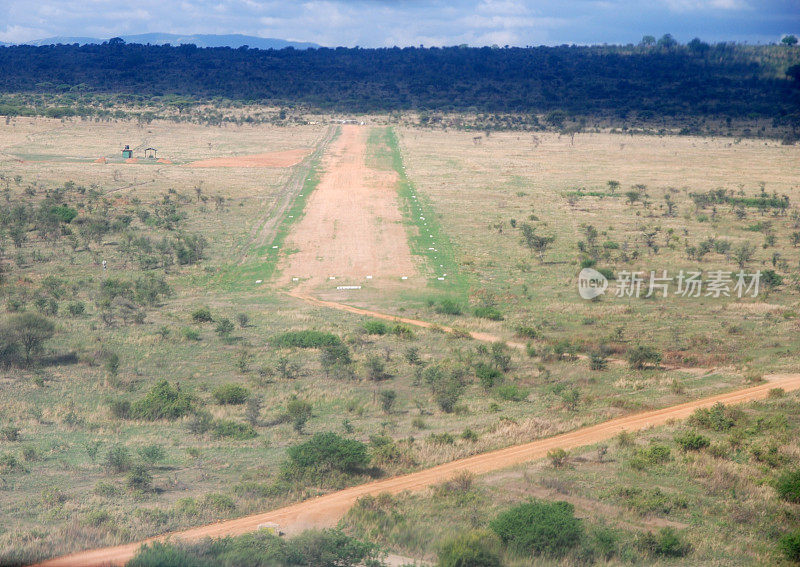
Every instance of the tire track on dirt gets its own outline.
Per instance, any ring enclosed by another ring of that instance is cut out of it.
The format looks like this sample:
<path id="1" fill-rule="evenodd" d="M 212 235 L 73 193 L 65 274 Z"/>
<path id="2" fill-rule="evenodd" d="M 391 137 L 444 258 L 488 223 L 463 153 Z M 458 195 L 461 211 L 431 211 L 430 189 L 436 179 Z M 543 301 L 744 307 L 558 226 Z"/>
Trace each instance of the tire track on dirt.
<path id="1" fill-rule="evenodd" d="M 286 291 L 287 295 L 311 304 L 365 316 L 406 324 L 453 334 L 462 334 L 479 341 L 492 343 L 497 342 L 502 342 L 509 347 L 521 350 L 527 350 L 527 344 L 511 341 L 505 341 L 502 337 L 479 331 L 468 331 L 445 325 L 441 325 L 421 320 L 397 316 L 328 300 L 323 300 L 296 290 Z M 662 365 L 658 368 L 665 370 L 678 370 L 698 375 L 703 375 L 713 372 L 715 368 L 693 367 L 685 367 L 674 365 Z M 619 365 L 626 365 L 627 361 L 615 358 L 607 358 L 608 363 Z M 588 355 L 577 354 L 577 359 L 589 360 Z"/>
<path id="2" fill-rule="evenodd" d="M 259 525 L 266 522 L 277 522 L 285 532 L 292 534 L 312 527 L 329 527 L 335 525 L 359 498 L 384 492 L 395 494 L 406 491 L 418 491 L 448 480 L 457 474 L 467 472 L 479 475 L 546 457 L 548 451 L 558 448 L 568 450 L 608 440 L 623 431 L 637 431 L 651 427 L 663 425 L 672 420 L 688 418 L 696 409 L 710 407 L 717 403 L 735 404 L 767 398 L 771 389 L 780 387 L 787 391 L 800 390 L 800 373 L 768 375 L 766 382 L 749 388 L 715 395 L 665 408 L 633 414 L 546 438 L 457 460 L 417 472 L 359 485 L 267 512 L 166 534 L 135 543 L 74 553 L 39 563 L 38 567 L 91 567 L 105 565 L 122 565 L 133 557 L 142 544 L 169 539 L 188 541 L 239 535 L 257 530 Z"/>
<path id="3" fill-rule="evenodd" d="M 285 212 L 291 205 L 294 199 L 300 192 L 315 162 L 320 159 L 329 144 L 336 136 L 337 128 L 331 125 L 313 151 L 304 158 L 292 171 L 289 178 L 276 198 L 274 205 L 266 210 L 264 215 L 259 218 L 251 232 L 251 244 L 244 252 L 238 263 L 243 263 L 248 259 L 252 249 L 265 245 L 274 238 L 278 225 L 283 217 Z"/>

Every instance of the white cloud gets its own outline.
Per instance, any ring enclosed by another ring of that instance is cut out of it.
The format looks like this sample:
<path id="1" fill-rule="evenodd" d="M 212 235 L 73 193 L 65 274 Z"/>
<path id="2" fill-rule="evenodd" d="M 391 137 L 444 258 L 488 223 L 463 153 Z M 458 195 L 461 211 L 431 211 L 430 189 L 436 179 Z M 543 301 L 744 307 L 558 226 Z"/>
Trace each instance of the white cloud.
<path id="1" fill-rule="evenodd" d="M 742 10 L 750 8 L 745 0 L 665 0 L 666 7 L 675 12 L 686 12 L 708 10 Z"/>

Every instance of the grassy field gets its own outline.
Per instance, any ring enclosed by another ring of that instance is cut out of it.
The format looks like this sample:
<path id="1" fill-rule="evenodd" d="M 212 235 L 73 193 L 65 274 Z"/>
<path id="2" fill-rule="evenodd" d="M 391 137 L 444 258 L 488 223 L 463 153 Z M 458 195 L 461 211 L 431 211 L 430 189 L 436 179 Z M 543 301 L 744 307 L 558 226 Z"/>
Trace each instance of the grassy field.
<path id="1" fill-rule="evenodd" d="M 424 258 L 429 282 L 415 291 L 376 290 L 353 301 L 379 310 L 528 344 L 527 349 L 481 343 L 458 333 L 399 326 L 316 306 L 286 296 L 269 282 L 283 241 L 323 172 L 316 151 L 294 168 L 188 168 L 180 165 L 197 159 L 321 147 L 329 125 L 208 127 L 180 124 L 92 123 L 19 118 L 0 129 L 0 319 L 5 325 L 26 311 L 54 321 L 55 331 L 33 362 L 0 367 L 0 510 L 0 564 L 134 540 L 180 527 L 251 513 L 381 475 L 404 472 L 651 408 L 745 386 L 769 372 L 795 372 L 798 366 L 798 250 L 791 235 L 799 230 L 798 148 L 770 141 L 592 134 L 493 133 L 476 142 L 472 133 L 399 127 L 371 129 L 368 161 L 377 168 L 394 170 L 412 252 Z M 344 521 L 347 530 L 419 559 L 433 559 L 440 541 L 466 526 L 480 528 L 497 512 L 531 496 L 571 501 L 592 530 L 607 522 L 616 532 L 612 562 L 647 561 L 640 534 L 673 525 L 692 546 L 689 563 L 752 564 L 777 562 L 776 538 L 798 522 L 796 505 L 779 502 L 769 482 L 796 463 L 797 394 L 749 406 L 730 431 L 702 431 L 720 451 L 681 452 L 673 438 L 688 426 L 676 424 L 609 447 L 602 457 L 590 447 L 557 468 L 541 463 L 374 506 L 400 514 L 404 528 L 356 510 Z M 615 271 L 739 270 L 735 252 L 744 242 L 756 245 L 744 269 L 775 271 L 774 285 L 755 298 L 604 298 L 589 303 L 575 293 L 581 263 Z M 285 474 L 287 450 L 325 431 L 367 443 L 373 469 L 354 474 L 294 478 Z M 190 401 L 185 415 L 150 420 L 136 409 L 161 379 Z M 275 339 L 283 333 L 312 330 L 339 336 L 349 356 L 332 359 L 325 349 L 281 346 Z M 102 155 L 116 156 L 125 144 L 154 146 L 174 164 L 91 163 Z M 651 439 L 671 447 L 669 461 L 637 469 L 629 463 Z M 634 369 L 617 361 L 641 344 L 661 354 L 663 366 Z M 555 239 L 541 257 L 523 245 L 523 224 Z M 125 446 L 134 472 L 142 465 L 152 480 L 143 484 L 108 457 Z M 219 387 L 233 384 L 247 389 L 239 403 L 220 403 Z M 756 206 L 763 187 L 767 197 L 787 195 L 789 207 Z M 721 188 L 730 200 L 707 204 L 696 196 Z M 76 211 L 74 219 L 53 224 L 52 206 Z M 511 565 L 551 564 L 556 559 L 507 557 Z M 436 237 L 436 251 L 426 250 L 423 229 Z M 595 368 L 587 357 L 594 353 L 607 362 Z M 575 552 L 562 561 L 575 565 L 583 560 Z"/>

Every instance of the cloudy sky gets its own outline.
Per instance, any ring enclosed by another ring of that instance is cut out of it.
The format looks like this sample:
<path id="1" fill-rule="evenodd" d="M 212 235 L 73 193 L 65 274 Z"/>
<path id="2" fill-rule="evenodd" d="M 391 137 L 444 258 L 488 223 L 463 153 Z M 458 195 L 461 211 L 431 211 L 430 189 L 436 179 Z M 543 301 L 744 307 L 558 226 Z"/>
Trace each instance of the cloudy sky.
<path id="1" fill-rule="evenodd" d="M 84 36 L 106 38 L 119 35 L 152 32 L 185 34 L 204 33 L 223 34 L 236 33 L 323 44 L 367 47 L 420 45 L 538 45 L 637 42 L 645 34 L 659 36 L 668 32 L 683 42 L 697 36 L 707 41 L 777 42 L 784 33 L 800 34 L 800 0 L 432 0 L 319 0 L 293 1 L 225 0 L 0 0 L 0 41 L 17 42 L 55 36 Z"/>

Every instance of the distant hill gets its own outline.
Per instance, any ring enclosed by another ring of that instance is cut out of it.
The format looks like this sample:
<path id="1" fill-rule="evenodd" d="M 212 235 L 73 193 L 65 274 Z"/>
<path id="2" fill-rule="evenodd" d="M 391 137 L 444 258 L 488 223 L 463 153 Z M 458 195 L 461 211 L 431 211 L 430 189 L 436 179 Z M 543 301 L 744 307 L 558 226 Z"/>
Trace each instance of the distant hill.
<path id="1" fill-rule="evenodd" d="M 321 47 L 317 44 L 308 42 L 294 42 L 281 39 L 256 37 L 239 34 L 228 34 L 224 35 L 206 34 L 182 35 L 163 33 L 148 33 L 119 36 L 127 43 L 159 45 L 169 44 L 174 45 L 193 44 L 199 47 L 225 47 L 238 48 L 244 46 L 261 49 L 281 49 L 287 47 L 292 47 L 296 49 L 304 49 Z M 85 37 L 56 36 L 19 43 L 21 45 L 46 46 L 46 45 L 101 44 L 108 39 Z M 0 42 L 0 45 L 13 45 L 6 43 Z"/>

